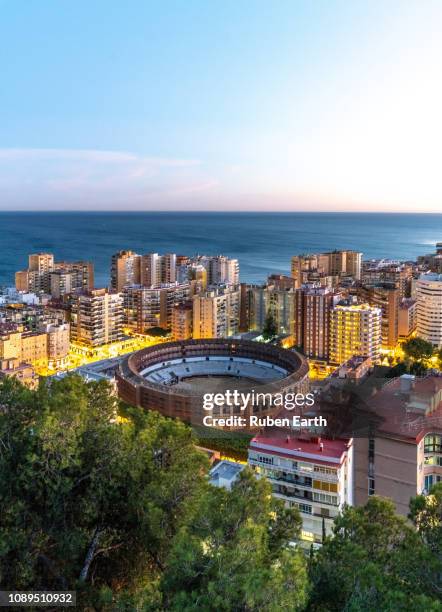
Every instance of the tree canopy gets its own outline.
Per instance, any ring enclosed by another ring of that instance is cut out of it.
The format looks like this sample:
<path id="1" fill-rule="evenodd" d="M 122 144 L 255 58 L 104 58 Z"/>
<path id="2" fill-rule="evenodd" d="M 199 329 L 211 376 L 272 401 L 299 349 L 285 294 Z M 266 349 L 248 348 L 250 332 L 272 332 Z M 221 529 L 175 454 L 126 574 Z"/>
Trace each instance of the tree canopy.
<path id="1" fill-rule="evenodd" d="M 407 357 L 420 361 L 420 360 L 427 359 L 431 358 L 433 354 L 433 345 L 425 340 L 419 337 L 415 337 L 410 339 L 403 343 L 402 348 Z"/>

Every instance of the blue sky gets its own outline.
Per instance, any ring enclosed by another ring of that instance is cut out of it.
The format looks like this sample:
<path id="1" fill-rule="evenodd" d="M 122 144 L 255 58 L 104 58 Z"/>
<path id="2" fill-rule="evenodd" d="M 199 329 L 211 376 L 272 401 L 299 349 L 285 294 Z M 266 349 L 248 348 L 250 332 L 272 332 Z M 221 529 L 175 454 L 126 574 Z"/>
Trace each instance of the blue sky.
<path id="1" fill-rule="evenodd" d="M 220 2 L 197 1 L 99 0 L 0 0 L 0 209 L 105 209 L 406 210 L 441 211 L 440 159 L 442 91 L 442 3 L 438 0 L 296 1 L 224 0 Z"/>

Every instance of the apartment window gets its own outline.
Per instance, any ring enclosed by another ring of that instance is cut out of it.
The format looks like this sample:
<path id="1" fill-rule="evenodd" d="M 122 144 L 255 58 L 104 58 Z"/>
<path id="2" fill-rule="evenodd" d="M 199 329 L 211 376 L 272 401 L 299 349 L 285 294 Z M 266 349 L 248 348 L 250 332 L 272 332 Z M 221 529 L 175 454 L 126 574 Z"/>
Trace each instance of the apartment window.
<path id="1" fill-rule="evenodd" d="M 424 452 L 427 453 L 438 452 L 442 452 L 442 436 L 434 434 L 430 434 L 425 436 L 424 445 Z"/>
<path id="2" fill-rule="evenodd" d="M 368 481 L 368 495 L 370 496 L 375 494 L 375 482 L 374 478 L 369 478 Z"/>
<path id="3" fill-rule="evenodd" d="M 273 457 L 261 456 L 260 454 L 258 457 L 258 461 L 265 464 L 272 465 L 273 463 Z"/>
<path id="4" fill-rule="evenodd" d="M 295 503 L 295 505 L 299 510 L 301 512 L 307 514 L 312 514 L 312 506 L 302 503 Z"/>

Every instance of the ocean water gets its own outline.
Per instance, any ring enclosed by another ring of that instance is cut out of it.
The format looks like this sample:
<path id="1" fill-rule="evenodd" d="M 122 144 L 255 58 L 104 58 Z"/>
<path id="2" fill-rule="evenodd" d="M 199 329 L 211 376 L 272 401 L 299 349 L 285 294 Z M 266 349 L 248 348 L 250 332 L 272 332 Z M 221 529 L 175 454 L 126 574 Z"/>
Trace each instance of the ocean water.
<path id="1" fill-rule="evenodd" d="M 290 269 L 290 257 L 295 254 L 335 249 L 356 249 L 364 252 L 364 258 L 380 258 L 415 259 L 417 255 L 433 252 L 435 243 L 442 240 L 442 214 L 319 213 L 145 212 L 0 212 L 0 285 L 13 285 L 15 271 L 27 267 L 27 254 L 39 251 L 53 252 L 57 260 L 90 260 L 95 263 L 95 286 L 106 286 L 109 282 L 111 254 L 121 249 L 131 249 L 139 253 L 158 252 L 172 252 L 189 255 L 197 253 L 222 254 L 239 259 L 241 280 L 245 282 L 261 282 L 271 273 L 288 273 Z"/>

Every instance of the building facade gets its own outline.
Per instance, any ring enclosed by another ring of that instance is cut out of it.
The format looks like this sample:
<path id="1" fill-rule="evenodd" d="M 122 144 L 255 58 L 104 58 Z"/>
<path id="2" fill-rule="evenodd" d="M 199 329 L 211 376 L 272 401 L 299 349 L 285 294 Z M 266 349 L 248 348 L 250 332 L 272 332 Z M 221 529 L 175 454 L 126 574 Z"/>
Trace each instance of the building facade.
<path id="1" fill-rule="evenodd" d="M 312 544 L 321 544 L 324 536 L 331 533 L 334 518 L 338 515 L 344 504 L 353 505 L 353 440 L 329 440 L 311 436 L 300 438 L 284 435 L 281 431 L 281 436 L 271 435 L 257 435 L 250 443 L 248 454 L 248 463 L 259 476 L 267 478 L 272 486 L 273 496 L 283 500 L 288 507 L 297 507 L 302 518 L 301 540 L 308 546 Z"/>
<path id="2" fill-rule="evenodd" d="M 442 347 L 442 274 L 432 273 L 421 275 L 416 283 L 417 313 L 417 335 L 437 347 Z"/>
<path id="3" fill-rule="evenodd" d="M 342 305 L 338 304 L 331 312 L 330 337 L 330 362 L 339 365 L 346 362 L 354 356 L 362 356 L 369 357 L 374 365 L 379 362 L 382 342 L 381 328 L 382 318 L 381 309 L 364 304 L 358 304 Z"/>
<path id="4" fill-rule="evenodd" d="M 71 340 L 77 344 L 93 348 L 110 343 L 121 341 L 123 337 L 123 297 L 118 293 L 112 293 L 103 288 L 94 290 L 82 295 L 77 296 L 72 306 L 71 319 Z"/>

